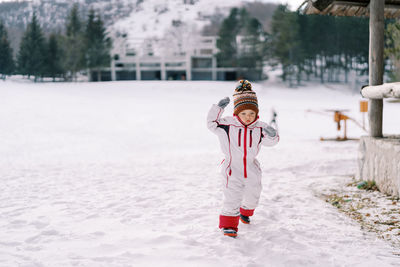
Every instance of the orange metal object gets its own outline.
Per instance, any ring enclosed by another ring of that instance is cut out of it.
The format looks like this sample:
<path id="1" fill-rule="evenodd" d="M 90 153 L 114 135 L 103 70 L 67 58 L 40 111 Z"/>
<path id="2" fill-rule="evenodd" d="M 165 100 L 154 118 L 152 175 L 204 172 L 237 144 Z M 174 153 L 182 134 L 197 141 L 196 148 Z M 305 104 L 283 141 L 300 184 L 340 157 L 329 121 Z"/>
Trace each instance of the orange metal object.
<path id="1" fill-rule="evenodd" d="M 364 115 L 363 118 L 363 123 L 362 125 L 354 119 L 348 116 L 343 114 L 343 112 L 345 112 L 350 111 L 345 109 L 340 110 L 336 109 L 327 109 L 329 110 L 325 110 L 325 112 L 333 112 L 334 118 L 334 122 L 335 122 L 337 126 L 338 136 L 335 138 L 325 138 L 321 137 L 320 140 L 323 141 L 337 141 L 356 140 L 360 140 L 357 138 L 348 138 L 347 135 L 347 120 L 353 121 L 354 123 L 365 131 L 367 132 L 366 128 L 365 130 Z M 360 109 L 364 110 L 363 115 L 368 111 L 368 101 L 361 101 L 360 102 Z M 344 122 L 343 137 L 340 137 L 341 124 L 342 120 Z M 325 114 L 325 113 L 314 111 L 308 110 L 308 112 L 312 112 L 322 114 L 326 115 Z M 361 104 L 361 102 L 363 102 L 363 104 Z"/>
<path id="2" fill-rule="evenodd" d="M 340 122 L 343 120 L 345 124 L 345 137 L 346 135 L 346 122 L 348 118 L 349 120 L 349 117 L 343 114 L 339 111 L 335 111 L 334 114 L 334 120 L 337 124 L 337 130 L 339 131 L 341 128 Z"/>
<path id="3" fill-rule="evenodd" d="M 360 102 L 360 112 L 368 112 L 368 101 L 362 100 Z"/>

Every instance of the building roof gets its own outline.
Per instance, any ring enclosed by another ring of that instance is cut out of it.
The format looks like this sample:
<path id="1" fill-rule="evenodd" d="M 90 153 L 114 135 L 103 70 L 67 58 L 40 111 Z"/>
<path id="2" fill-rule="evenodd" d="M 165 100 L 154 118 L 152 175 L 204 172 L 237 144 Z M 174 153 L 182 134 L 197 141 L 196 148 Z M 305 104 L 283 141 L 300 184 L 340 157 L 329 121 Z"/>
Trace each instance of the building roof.
<path id="1" fill-rule="evenodd" d="M 305 14 L 319 14 L 323 15 L 346 16 L 369 16 L 369 0 L 306 0 L 299 8 Z M 400 0 L 385 0 L 385 18 L 400 18 Z"/>

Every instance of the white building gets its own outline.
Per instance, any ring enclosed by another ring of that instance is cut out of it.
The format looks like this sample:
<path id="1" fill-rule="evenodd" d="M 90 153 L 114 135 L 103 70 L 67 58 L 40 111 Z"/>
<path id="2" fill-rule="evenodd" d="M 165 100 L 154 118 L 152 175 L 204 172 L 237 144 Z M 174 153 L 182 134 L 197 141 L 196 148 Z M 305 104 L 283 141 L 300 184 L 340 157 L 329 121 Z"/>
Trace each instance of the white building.
<path id="1" fill-rule="evenodd" d="M 102 72 L 102 80 L 207 80 L 237 80 L 245 70 L 236 68 L 218 68 L 216 56 L 218 50 L 216 45 L 217 37 L 213 36 L 209 37 L 200 36 L 192 37 L 186 37 L 187 40 L 182 41 L 159 39 L 141 39 L 129 38 L 125 35 L 121 34 L 114 39 L 112 54 L 111 68 Z"/>

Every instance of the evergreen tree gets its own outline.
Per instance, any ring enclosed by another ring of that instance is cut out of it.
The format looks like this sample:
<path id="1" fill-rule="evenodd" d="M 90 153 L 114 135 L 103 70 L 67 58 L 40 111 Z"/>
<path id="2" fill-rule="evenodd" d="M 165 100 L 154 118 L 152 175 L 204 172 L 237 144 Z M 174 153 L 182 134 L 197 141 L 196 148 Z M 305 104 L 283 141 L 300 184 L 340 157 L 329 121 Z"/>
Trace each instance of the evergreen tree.
<path id="1" fill-rule="evenodd" d="M 262 25 L 256 18 L 249 17 L 247 14 L 244 16 L 245 20 L 243 21 L 244 25 L 243 29 L 241 32 L 242 38 L 241 49 L 239 59 L 239 65 L 240 67 L 249 69 L 251 73 L 255 73 L 255 79 L 260 79 L 261 77 L 262 68 L 264 55 L 263 56 L 265 41 L 264 43 L 265 36 Z"/>
<path id="2" fill-rule="evenodd" d="M 45 54 L 45 40 L 43 36 L 42 31 L 39 24 L 37 20 L 36 14 L 34 14 L 31 23 L 28 25 L 21 42 L 19 51 L 18 56 L 18 68 L 20 73 L 26 75 L 30 76 L 31 75 L 35 76 L 35 83 L 37 80 L 37 78 L 43 75 L 45 70 L 44 68 Z"/>
<path id="3" fill-rule="evenodd" d="M 77 76 L 77 72 L 84 68 L 84 39 L 82 27 L 82 22 L 79 16 L 79 9 L 78 4 L 74 4 L 67 19 L 66 30 L 66 36 L 62 40 L 63 45 L 64 63 L 63 68 L 68 72 L 70 77 L 76 80 Z"/>
<path id="4" fill-rule="evenodd" d="M 219 67 L 234 67 L 239 68 L 239 76 L 245 76 L 252 79 L 260 79 L 261 77 L 262 68 L 265 49 L 265 33 L 263 30 L 262 24 L 255 18 L 250 15 L 245 8 L 240 9 L 236 8 L 232 8 L 229 15 L 222 23 L 217 41 L 217 45 L 219 52 L 217 55 L 217 63 Z"/>
<path id="5" fill-rule="evenodd" d="M 45 74 L 53 78 L 53 81 L 55 81 L 55 78 L 63 74 L 63 69 L 61 63 L 61 52 L 58 44 L 57 37 L 55 34 L 51 34 L 49 38 L 47 45 L 45 63 Z"/>
<path id="6" fill-rule="evenodd" d="M 67 36 L 76 36 L 81 32 L 82 28 L 82 23 L 79 16 L 79 7 L 77 3 L 76 2 L 73 6 L 67 19 L 67 23 L 66 32 Z"/>
<path id="7" fill-rule="evenodd" d="M 314 68 L 314 63 L 316 55 L 315 52 L 316 46 L 313 40 L 314 34 L 313 36 L 312 21 L 312 17 L 307 15 L 297 14 L 299 26 L 300 47 L 298 49 L 302 54 L 298 56 L 298 60 L 299 70 L 297 77 L 299 84 L 299 79 L 303 71 L 306 74 L 307 80 L 310 80 L 310 77 L 313 72 Z"/>
<path id="8" fill-rule="evenodd" d="M 299 38 L 299 27 L 297 19 L 296 13 L 288 11 L 287 5 L 280 5 L 276 10 L 273 17 L 271 24 L 271 42 L 270 44 L 273 51 L 272 55 L 281 65 L 283 71 L 282 76 L 283 81 L 289 80 L 292 84 L 292 75 L 295 74 L 295 66 L 298 49 L 300 45 Z"/>
<path id="9" fill-rule="evenodd" d="M 392 64 L 393 68 L 390 73 L 390 77 L 392 81 L 399 81 L 400 77 L 400 23 L 397 21 L 388 25 L 388 26 L 385 33 L 387 38 L 386 39 L 386 43 L 385 54 L 390 60 Z"/>
<path id="10" fill-rule="evenodd" d="M 8 35 L 4 25 L 1 20 L 0 22 L 0 78 L 4 80 L 6 77 L 6 75 L 11 75 L 14 70 L 14 62 L 12 54 L 12 50 L 10 46 L 10 44 L 8 40 Z"/>
<path id="11" fill-rule="evenodd" d="M 237 57 L 238 59 L 237 50 L 237 42 L 236 37 L 240 30 L 240 12 L 238 8 L 232 8 L 229 15 L 223 22 L 219 31 L 217 42 L 217 48 L 219 49 L 219 53 L 217 55 L 217 59 L 218 67 L 234 67 L 238 66 Z"/>
<path id="12" fill-rule="evenodd" d="M 89 13 L 86 27 L 85 36 L 85 62 L 90 74 L 90 80 L 94 80 L 92 73 L 96 71 L 97 73 L 97 80 L 100 81 L 101 69 L 103 67 L 109 66 L 110 62 L 110 57 L 111 39 L 107 37 L 106 30 L 104 24 L 99 15 L 96 15 L 93 9 Z"/>

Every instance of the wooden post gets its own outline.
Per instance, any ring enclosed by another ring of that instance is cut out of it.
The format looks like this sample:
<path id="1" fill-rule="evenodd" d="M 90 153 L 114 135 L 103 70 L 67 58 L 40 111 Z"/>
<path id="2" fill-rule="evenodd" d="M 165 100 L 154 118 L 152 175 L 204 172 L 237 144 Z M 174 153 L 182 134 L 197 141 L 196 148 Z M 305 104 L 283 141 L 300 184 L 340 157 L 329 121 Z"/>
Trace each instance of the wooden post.
<path id="1" fill-rule="evenodd" d="M 379 85 L 383 83 L 384 59 L 384 0 L 371 0 L 369 5 L 370 13 L 370 30 L 369 53 L 369 85 Z M 370 99 L 370 103 L 369 116 L 370 136 L 375 137 L 382 137 L 383 106 L 383 100 Z"/>

